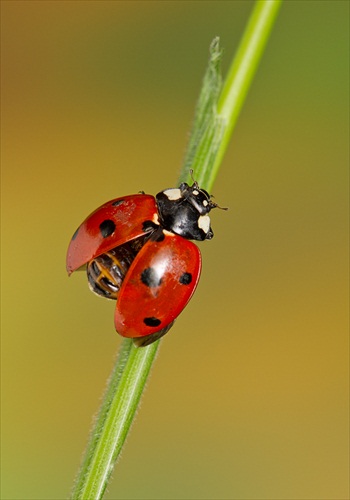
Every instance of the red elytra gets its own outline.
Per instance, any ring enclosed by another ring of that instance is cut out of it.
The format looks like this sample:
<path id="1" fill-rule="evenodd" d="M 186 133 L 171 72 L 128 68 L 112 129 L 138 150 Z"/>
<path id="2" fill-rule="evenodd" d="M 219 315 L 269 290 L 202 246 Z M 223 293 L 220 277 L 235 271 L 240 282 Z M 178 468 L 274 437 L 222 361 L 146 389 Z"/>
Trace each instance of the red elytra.
<path id="1" fill-rule="evenodd" d="M 144 235 L 143 224 L 145 220 L 153 221 L 158 213 L 155 199 L 152 195 L 136 194 L 112 200 L 102 205 L 88 216 L 73 235 L 68 248 L 66 266 L 68 274 L 70 274 L 81 267 L 94 258 L 110 250 L 136 238 Z M 107 221 L 112 221 L 116 228 L 111 235 L 112 237 L 103 236 L 100 226 Z"/>
<path id="2" fill-rule="evenodd" d="M 164 328 L 175 320 L 189 301 L 199 281 L 201 266 L 201 256 L 198 247 L 191 242 L 177 235 L 171 234 L 165 234 L 165 239 L 161 242 L 149 240 L 140 251 L 131 265 L 127 275 L 122 284 L 115 312 L 115 326 L 118 333 L 126 337 L 136 338 L 150 335 Z M 148 270 L 152 270 L 151 286 L 146 284 L 142 277 Z"/>

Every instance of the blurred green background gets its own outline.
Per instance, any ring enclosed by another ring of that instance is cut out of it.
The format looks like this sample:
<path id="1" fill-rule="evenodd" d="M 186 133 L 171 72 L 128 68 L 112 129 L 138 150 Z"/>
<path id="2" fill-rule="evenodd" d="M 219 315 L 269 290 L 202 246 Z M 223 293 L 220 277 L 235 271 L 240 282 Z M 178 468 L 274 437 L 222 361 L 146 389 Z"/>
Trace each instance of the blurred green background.
<path id="1" fill-rule="evenodd" d="M 215 239 L 201 244 L 203 271 L 200 285 L 192 301 L 162 343 L 142 405 L 106 497 L 114 499 L 348 499 L 347 188 L 349 116 L 348 93 L 349 1 L 285 1 L 214 188 L 216 201 L 231 210 L 212 214 Z M 212 38 L 218 34 L 225 51 L 223 71 L 228 67 L 253 5 L 251 1 L 78 1 L 2 1 L 2 225 L 3 334 L 2 499 L 62 499 L 68 496 L 120 340 L 113 328 L 114 304 L 91 295 L 83 273 L 66 278 L 65 251 L 73 230 L 92 210 L 109 199 L 143 190 L 153 194 L 176 183 Z"/>

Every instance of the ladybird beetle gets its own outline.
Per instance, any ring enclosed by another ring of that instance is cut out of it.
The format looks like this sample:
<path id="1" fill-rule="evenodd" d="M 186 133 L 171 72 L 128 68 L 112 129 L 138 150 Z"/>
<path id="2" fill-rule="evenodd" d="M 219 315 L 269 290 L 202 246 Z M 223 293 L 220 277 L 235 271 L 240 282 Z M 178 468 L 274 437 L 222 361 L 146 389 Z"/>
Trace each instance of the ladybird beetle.
<path id="1" fill-rule="evenodd" d="M 183 183 L 177 188 L 167 189 L 158 193 L 156 197 L 142 193 L 115 199 L 104 204 L 87 217 L 74 234 L 69 245 L 67 256 L 67 268 L 68 274 L 86 266 L 89 287 L 94 293 L 107 298 L 117 300 L 115 314 L 115 329 L 121 335 L 132 339 L 137 347 L 149 345 L 167 332 L 192 296 L 199 280 L 201 269 L 201 254 L 196 245 L 189 240 L 210 240 L 213 236 L 209 215 L 210 210 L 219 206 L 212 199 L 208 192 L 200 188 L 197 182 L 193 181 L 193 186 Z"/>

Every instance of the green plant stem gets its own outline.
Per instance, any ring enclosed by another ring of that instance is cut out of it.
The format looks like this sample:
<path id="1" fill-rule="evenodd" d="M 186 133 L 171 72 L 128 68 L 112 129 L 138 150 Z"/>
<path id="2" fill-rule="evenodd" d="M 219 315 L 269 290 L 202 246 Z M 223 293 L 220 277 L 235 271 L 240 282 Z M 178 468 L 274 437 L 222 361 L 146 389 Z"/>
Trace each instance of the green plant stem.
<path id="1" fill-rule="evenodd" d="M 281 0 L 269 0 L 265 1 L 257 1 L 242 39 L 234 59 L 228 73 L 221 95 L 219 99 L 217 111 L 219 116 L 224 122 L 224 130 L 222 139 L 215 162 L 211 171 L 208 183 L 210 188 L 214 181 L 231 137 L 233 129 L 235 125 L 260 61 L 277 15 L 281 5 Z"/>
<path id="2" fill-rule="evenodd" d="M 180 181 L 190 181 L 189 167 L 195 169 L 195 176 L 201 187 L 210 191 L 250 85 L 260 60 L 279 8 L 281 0 L 257 0 L 237 53 L 221 92 L 220 59 L 219 39 L 214 40 L 211 46 L 210 60 L 198 104 L 188 151 L 180 177 Z M 106 488 L 114 466 L 131 425 L 159 345 L 159 340 L 147 347 L 135 348 L 129 339 L 123 339 L 120 352 L 91 435 L 90 441 L 71 496 L 75 500 L 94 500 L 101 499 Z"/>
<path id="3" fill-rule="evenodd" d="M 159 340 L 147 347 L 141 348 L 134 347 L 131 340 L 124 339 L 105 395 L 103 403 L 96 421 L 89 445 L 77 480 L 71 498 L 76 499 L 93 500 L 102 498 L 115 463 L 121 450 L 136 411 L 142 392 L 145 386 L 148 375 L 159 345 Z"/>
<path id="4" fill-rule="evenodd" d="M 196 179 L 201 187 L 211 192 L 213 184 L 230 140 L 233 130 L 264 51 L 267 42 L 283 0 L 257 0 L 235 56 L 230 67 L 221 92 L 216 102 L 209 102 L 206 106 L 214 108 L 210 117 L 206 136 L 202 137 L 202 141 L 197 141 L 196 148 L 190 142 L 195 136 L 194 132 L 190 141 L 188 154 L 185 161 L 185 169 L 181 172 L 180 181 L 190 182 L 189 167 L 193 168 Z M 200 99 L 205 99 L 206 94 L 205 85 L 209 75 L 206 75 Z M 218 80 L 213 83 L 213 78 L 209 85 L 214 86 L 214 94 L 221 82 Z M 218 49 L 213 57 L 213 65 L 217 64 Z M 196 119 L 193 127 L 196 127 Z M 192 147 L 195 151 L 191 151 Z"/>

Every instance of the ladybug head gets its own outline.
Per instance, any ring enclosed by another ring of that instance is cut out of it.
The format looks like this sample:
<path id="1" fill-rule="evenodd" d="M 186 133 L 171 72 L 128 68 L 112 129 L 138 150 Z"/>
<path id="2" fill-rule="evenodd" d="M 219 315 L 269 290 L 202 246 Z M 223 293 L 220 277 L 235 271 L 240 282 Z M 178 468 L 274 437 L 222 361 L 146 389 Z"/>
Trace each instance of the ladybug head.
<path id="1" fill-rule="evenodd" d="M 206 215 L 213 208 L 217 207 L 217 204 L 213 202 L 211 197 L 208 192 L 203 189 L 201 189 L 195 180 L 192 186 L 190 186 L 186 183 L 182 183 L 179 188 L 181 193 L 181 197 L 193 206 L 197 211 L 199 215 Z"/>
<path id="2" fill-rule="evenodd" d="M 193 185 L 189 186 L 187 183 L 183 183 L 177 188 L 168 189 L 161 192 L 156 195 L 157 204 L 160 216 L 160 222 L 163 228 L 167 230 L 175 233 L 187 239 L 200 240 L 210 239 L 214 236 L 211 227 L 209 213 L 211 209 L 218 207 L 218 205 L 212 201 L 212 197 L 194 181 Z"/>

